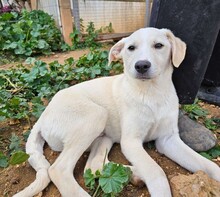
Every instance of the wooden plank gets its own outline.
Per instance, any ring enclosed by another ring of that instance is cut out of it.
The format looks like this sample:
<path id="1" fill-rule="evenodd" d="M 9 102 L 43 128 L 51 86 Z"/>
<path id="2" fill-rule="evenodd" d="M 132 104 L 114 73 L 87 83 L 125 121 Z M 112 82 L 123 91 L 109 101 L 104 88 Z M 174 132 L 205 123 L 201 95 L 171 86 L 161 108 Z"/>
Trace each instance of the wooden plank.
<path id="1" fill-rule="evenodd" d="M 38 0 L 30 0 L 31 4 L 31 9 L 33 10 L 37 10 L 38 8 Z"/>
<path id="2" fill-rule="evenodd" d="M 112 39 L 115 40 L 119 40 L 124 37 L 126 37 L 132 34 L 132 32 L 127 32 L 129 33 L 118 33 L 104 34 L 99 34 L 97 39 L 98 41 L 103 40 L 108 40 Z"/>
<path id="3" fill-rule="evenodd" d="M 62 26 L 64 40 L 67 44 L 71 45 L 72 43 L 72 42 L 69 36 L 70 34 L 71 32 L 72 34 L 73 28 L 73 22 L 72 18 L 71 9 L 70 0 L 59 0 L 59 6 L 61 18 L 61 22 Z"/>

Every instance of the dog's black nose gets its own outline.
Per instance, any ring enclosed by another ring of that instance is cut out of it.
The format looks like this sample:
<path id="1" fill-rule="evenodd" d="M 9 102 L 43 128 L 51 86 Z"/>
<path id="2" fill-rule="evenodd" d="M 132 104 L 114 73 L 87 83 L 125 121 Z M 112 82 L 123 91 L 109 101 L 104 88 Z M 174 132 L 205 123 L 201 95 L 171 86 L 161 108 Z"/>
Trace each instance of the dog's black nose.
<path id="1" fill-rule="evenodd" d="M 137 72 L 142 74 L 146 73 L 149 68 L 151 67 L 151 63 L 149 61 L 145 60 L 140 60 L 139 62 L 138 60 L 135 64 L 135 68 Z"/>

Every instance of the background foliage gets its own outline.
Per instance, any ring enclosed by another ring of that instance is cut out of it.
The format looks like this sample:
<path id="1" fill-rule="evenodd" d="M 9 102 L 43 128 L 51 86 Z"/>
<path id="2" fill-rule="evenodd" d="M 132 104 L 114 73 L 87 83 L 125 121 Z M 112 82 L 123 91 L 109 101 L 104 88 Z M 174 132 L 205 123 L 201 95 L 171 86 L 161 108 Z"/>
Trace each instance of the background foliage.
<path id="1" fill-rule="evenodd" d="M 61 34 L 60 30 L 56 26 L 54 21 L 51 16 L 44 12 L 40 10 L 34 10 L 30 12 L 24 10 L 20 13 L 14 12 L 6 12 L 0 15 L 0 51 L 2 51 L 1 56 L 6 56 L 13 54 L 20 56 L 26 56 L 26 57 L 38 54 L 48 54 L 54 51 L 60 50 L 64 44 Z"/>

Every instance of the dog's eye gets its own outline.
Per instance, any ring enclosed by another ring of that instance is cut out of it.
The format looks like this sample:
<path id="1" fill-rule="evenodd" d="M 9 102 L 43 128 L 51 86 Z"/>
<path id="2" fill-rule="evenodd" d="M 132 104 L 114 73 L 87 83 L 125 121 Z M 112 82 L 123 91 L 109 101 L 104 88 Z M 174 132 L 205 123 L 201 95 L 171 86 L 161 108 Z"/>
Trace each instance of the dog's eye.
<path id="1" fill-rule="evenodd" d="M 132 45 L 128 47 L 128 50 L 133 51 L 135 50 L 135 46 L 133 45 Z"/>
<path id="2" fill-rule="evenodd" d="M 160 43 L 156 43 L 154 46 L 155 49 L 161 49 L 164 45 Z"/>

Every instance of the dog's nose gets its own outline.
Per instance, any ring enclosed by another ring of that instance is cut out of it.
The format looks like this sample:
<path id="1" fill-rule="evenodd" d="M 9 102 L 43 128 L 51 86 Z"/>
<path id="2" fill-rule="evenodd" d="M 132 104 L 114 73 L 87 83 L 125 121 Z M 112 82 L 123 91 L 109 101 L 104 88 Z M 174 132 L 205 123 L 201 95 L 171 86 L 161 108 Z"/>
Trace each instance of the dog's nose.
<path id="1" fill-rule="evenodd" d="M 151 67 L 151 63 L 149 61 L 145 60 L 140 60 L 139 62 L 138 60 L 135 64 L 135 68 L 137 72 L 142 74 L 146 73 L 149 68 Z"/>

